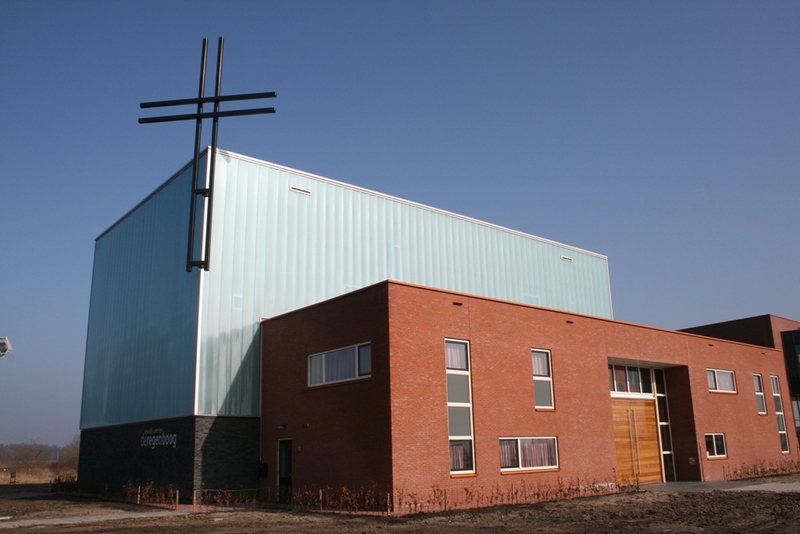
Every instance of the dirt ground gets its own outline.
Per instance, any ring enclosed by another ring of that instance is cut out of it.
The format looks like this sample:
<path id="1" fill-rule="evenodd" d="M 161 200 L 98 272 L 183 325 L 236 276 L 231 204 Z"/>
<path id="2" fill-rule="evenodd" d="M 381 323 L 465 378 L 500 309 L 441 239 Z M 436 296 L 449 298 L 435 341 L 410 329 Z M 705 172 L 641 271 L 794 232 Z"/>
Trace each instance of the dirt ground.
<path id="1" fill-rule="evenodd" d="M 800 493 L 748 492 L 670 493 L 641 491 L 632 493 L 529 505 L 506 506 L 487 509 L 394 517 L 380 516 L 364 516 L 268 510 L 221 511 L 192 514 L 188 513 L 150 518 L 131 518 L 66 525 L 44 525 L 16 527 L 7 532 L 105 533 L 109 532 L 136 533 L 198 533 L 303 532 L 365 533 L 382 532 L 412 533 L 531 532 L 554 533 L 748 533 L 755 532 L 800 533 Z M 134 511 L 159 511 L 148 507 L 88 500 L 61 495 L 19 499 L 0 499 L 0 516 L 12 516 L 13 520 L 83 516 L 116 515 Z M 0 532 L 11 526 L 10 522 L 0 521 Z M 800 476 L 794 474 L 790 480 L 800 481 Z"/>

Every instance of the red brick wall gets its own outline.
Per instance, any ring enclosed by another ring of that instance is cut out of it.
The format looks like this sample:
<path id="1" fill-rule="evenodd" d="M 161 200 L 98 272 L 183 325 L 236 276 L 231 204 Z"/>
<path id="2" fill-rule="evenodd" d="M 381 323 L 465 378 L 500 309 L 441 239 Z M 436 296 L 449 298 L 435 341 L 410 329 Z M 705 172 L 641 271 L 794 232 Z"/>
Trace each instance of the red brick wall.
<path id="1" fill-rule="evenodd" d="M 436 491 L 447 487 L 453 501 L 470 486 L 490 500 L 492 492 L 508 495 L 509 485 L 549 487 L 574 483 L 614 482 L 616 462 L 607 369 L 609 358 L 678 367 L 666 372 L 670 404 L 678 474 L 685 479 L 718 480 L 761 462 L 774 465 L 797 458 L 797 440 L 790 431 L 791 455 L 781 454 L 776 421 L 769 389 L 769 375 L 777 374 L 786 389 L 782 358 L 779 351 L 664 330 L 392 283 L 389 287 L 392 359 L 392 421 L 394 485 L 425 503 Z M 445 337 L 470 341 L 471 350 L 476 476 L 451 478 L 449 471 L 444 346 Z M 558 436 L 560 470 L 553 472 L 501 474 L 499 463 L 499 437 Z M 555 411 L 534 410 L 530 355 L 531 347 L 551 350 L 554 382 Z M 735 370 L 739 386 L 736 394 L 709 393 L 705 367 Z M 704 433 L 725 432 L 729 456 L 724 460 L 705 459 Z M 753 372 L 762 373 L 767 391 L 768 416 L 757 416 L 752 379 Z M 784 392 L 784 408 L 790 421 L 788 397 Z M 694 410 L 696 422 L 688 419 Z"/>
<path id="2" fill-rule="evenodd" d="M 699 449 L 705 451 L 704 438 L 705 433 L 724 433 L 728 452 L 727 459 L 704 459 L 701 465 L 704 480 L 720 480 L 759 465 L 770 466 L 788 460 L 797 460 L 798 445 L 795 433 L 789 430 L 791 453 L 787 455 L 781 453 L 780 444 L 770 382 L 770 375 L 779 376 L 782 390 L 782 397 L 787 426 L 791 427 L 791 416 L 784 362 L 781 351 L 694 336 L 686 336 L 686 342 L 691 364 L 689 368 Z M 706 368 L 715 368 L 736 371 L 737 393 L 709 392 L 706 374 Z M 768 414 L 758 415 L 752 373 L 762 374 Z"/>
<path id="3" fill-rule="evenodd" d="M 279 437 L 292 437 L 295 448 L 294 488 L 313 485 L 352 486 L 374 483 L 393 490 L 394 510 L 406 511 L 447 507 L 487 505 L 573 494 L 566 488 L 596 484 L 604 492 L 616 481 L 616 460 L 608 376 L 608 359 L 665 368 L 678 478 L 716 480 L 742 474 L 758 465 L 775 466 L 798 460 L 797 439 L 790 430 L 791 454 L 781 454 L 768 376 L 779 375 L 783 389 L 787 387 L 781 352 L 772 349 L 391 282 L 386 282 L 265 322 L 262 415 L 262 459 L 274 467 Z M 469 341 L 470 349 L 476 474 L 468 476 L 450 476 L 444 343 L 447 338 Z M 307 355 L 365 341 L 372 341 L 373 373 L 369 380 L 307 389 Z M 559 469 L 507 474 L 500 471 L 499 437 L 558 437 Z M 530 350 L 534 348 L 551 350 L 555 410 L 535 410 Z M 706 367 L 734 370 L 739 390 L 734 394 L 708 392 Z M 704 433 L 725 432 L 728 457 L 717 461 L 705 458 Z M 752 372 L 763 374 L 769 415 L 758 415 L 752 379 Z M 276 470 L 271 468 L 265 487 L 276 488 Z M 791 420 L 789 397 L 783 391 L 787 422 Z M 285 431 L 276 430 L 279 424 L 288 425 Z"/>
<path id="4" fill-rule="evenodd" d="M 391 487 L 391 442 L 389 413 L 389 371 L 388 320 L 386 312 L 386 285 L 378 285 L 266 321 L 262 324 L 262 410 L 261 461 L 268 463 L 268 476 L 262 480 L 262 496 L 275 498 L 278 481 L 278 439 L 293 439 L 293 490 L 305 491 L 328 487 L 338 490 L 344 487 L 356 492 L 375 486 L 384 495 L 385 489 Z M 371 341 L 372 357 L 372 374 L 370 378 L 308 388 L 308 355 Z"/>

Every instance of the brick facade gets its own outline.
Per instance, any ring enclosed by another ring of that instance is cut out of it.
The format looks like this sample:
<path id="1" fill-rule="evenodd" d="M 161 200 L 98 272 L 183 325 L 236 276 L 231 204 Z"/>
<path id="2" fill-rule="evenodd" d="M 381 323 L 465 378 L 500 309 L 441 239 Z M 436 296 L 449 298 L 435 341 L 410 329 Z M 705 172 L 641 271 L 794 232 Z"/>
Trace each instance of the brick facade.
<path id="1" fill-rule="evenodd" d="M 782 387 L 788 391 L 782 353 L 778 350 L 392 282 L 385 282 L 263 322 L 261 461 L 269 465 L 261 486 L 263 497 L 275 496 L 278 485 L 278 439 L 292 439 L 292 489 L 297 494 L 316 495 L 322 488 L 347 488 L 351 491 L 375 490 L 377 507 L 405 511 L 420 506 L 433 509 L 487 505 L 609 489 L 618 482 L 608 363 L 664 369 L 676 477 L 680 480 L 723 480 L 763 468 L 785 466 L 798 461 L 798 441 L 793 431 L 789 433 L 790 452 L 782 454 L 769 377 L 778 376 Z M 474 473 L 459 476 L 450 472 L 447 397 L 444 345 L 446 338 L 469 342 L 475 465 Z M 309 388 L 309 355 L 365 342 L 372 343 L 372 374 L 367 378 Z M 551 437 L 558 438 L 558 468 L 538 471 L 500 471 L 500 437 Z M 534 408 L 531 352 L 531 348 L 550 350 L 555 408 L 547 410 Z M 735 371 L 736 393 L 709 392 L 706 368 Z M 728 455 L 719 459 L 706 458 L 705 433 L 724 433 Z M 768 414 L 758 415 L 752 373 L 763 376 Z M 788 393 L 782 397 L 787 420 L 792 421 Z"/>

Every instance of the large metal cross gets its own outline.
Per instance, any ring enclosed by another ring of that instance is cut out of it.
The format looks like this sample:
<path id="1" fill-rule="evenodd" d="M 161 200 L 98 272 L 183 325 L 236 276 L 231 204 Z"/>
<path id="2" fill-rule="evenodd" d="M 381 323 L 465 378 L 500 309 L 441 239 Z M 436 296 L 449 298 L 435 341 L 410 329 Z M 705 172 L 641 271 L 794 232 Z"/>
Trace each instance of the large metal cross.
<path id="1" fill-rule="evenodd" d="M 192 184 L 187 260 L 187 272 L 191 272 L 194 266 L 208 271 L 210 266 L 212 208 L 219 118 L 235 116 L 275 113 L 275 107 L 224 111 L 220 111 L 220 102 L 226 102 L 272 98 L 277 96 L 275 92 L 268 92 L 221 96 L 221 81 L 224 38 L 220 37 L 218 47 L 215 95 L 211 97 L 204 97 L 208 43 L 207 39 L 203 39 L 199 94 L 197 98 L 141 103 L 140 107 L 144 109 L 149 108 L 188 105 L 197 105 L 196 113 L 155 117 L 139 118 L 140 124 L 189 120 L 196 120 Z M 211 159 L 208 180 L 199 184 L 199 163 L 201 139 L 202 120 L 212 118 L 212 141 L 210 155 Z M 205 235 L 204 242 L 201 238 L 199 259 L 195 259 L 195 244 L 197 209 L 197 198 L 202 196 L 203 223 L 201 230 Z M 203 112 L 203 104 L 214 103 L 213 112 Z"/>

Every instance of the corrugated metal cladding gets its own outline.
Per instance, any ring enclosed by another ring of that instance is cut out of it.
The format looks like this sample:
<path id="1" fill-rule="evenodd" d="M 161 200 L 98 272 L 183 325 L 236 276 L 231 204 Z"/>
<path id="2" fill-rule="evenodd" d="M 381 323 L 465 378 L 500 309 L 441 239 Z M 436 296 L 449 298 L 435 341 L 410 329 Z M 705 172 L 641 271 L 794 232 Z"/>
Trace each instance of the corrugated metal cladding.
<path id="1" fill-rule="evenodd" d="M 315 176 L 221 151 L 217 157 L 212 244 L 211 271 L 203 273 L 196 409 L 197 414 L 254 416 L 259 414 L 259 366 L 258 327 L 261 316 L 270 317 L 388 279 L 610 318 L 612 313 L 607 261 L 606 257 Z"/>
<path id="2" fill-rule="evenodd" d="M 96 240 L 87 341 L 81 420 L 81 428 L 87 428 L 189 415 L 193 415 L 199 274 L 185 271 L 188 228 L 191 167 L 176 175 Z"/>

